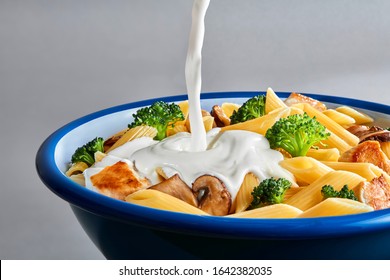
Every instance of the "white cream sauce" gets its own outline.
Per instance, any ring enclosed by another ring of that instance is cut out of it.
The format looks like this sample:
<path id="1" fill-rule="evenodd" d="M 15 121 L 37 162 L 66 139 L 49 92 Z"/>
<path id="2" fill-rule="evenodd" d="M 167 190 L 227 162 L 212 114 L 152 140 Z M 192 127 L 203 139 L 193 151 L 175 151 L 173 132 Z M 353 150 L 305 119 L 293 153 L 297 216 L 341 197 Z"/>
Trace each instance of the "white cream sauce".
<path id="1" fill-rule="evenodd" d="M 217 177 L 223 182 L 234 199 L 247 173 L 251 172 L 257 176 L 260 180 L 271 177 L 281 178 L 282 177 L 294 181 L 292 175 L 278 164 L 283 158 L 280 152 L 270 149 L 267 139 L 263 136 L 252 132 L 235 130 L 218 133 L 220 129 L 214 129 L 207 134 L 207 148 L 205 151 L 193 152 L 191 149 L 191 134 L 187 133 L 180 133 L 134 152 L 133 143 L 129 142 L 122 146 L 122 153 L 115 150 L 108 154 L 117 156 L 132 161 L 136 170 L 151 180 L 153 184 L 158 182 L 155 175 L 157 167 L 166 168 L 174 173 L 178 173 L 181 178 L 189 187 L 200 176 L 206 174 Z M 139 141 L 150 141 L 146 138 L 140 138 Z"/>
<path id="2" fill-rule="evenodd" d="M 283 177 L 293 182 L 293 176 L 278 164 L 284 157 L 278 152 L 270 149 L 267 139 L 263 136 L 256 133 L 245 131 L 227 131 L 222 133 L 217 129 L 213 129 L 206 134 L 202 120 L 200 100 L 201 82 L 201 52 L 204 35 L 204 19 L 210 0 L 195 0 L 193 6 L 191 31 L 185 70 L 189 104 L 189 114 L 192 133 L 180 133 L 158 142 L 146 137 L 139 138 L 125 144 L 112 151 L 100 162 L 85 171 L 86 185 L 89 189 L 94 189 L 89 177 L 99 172 L 106 166 L 111 165 L 120 160 L 124 161 L 150 180 L 153 185 L 159 182 L 156 171 L 157 167 L 163 168 L 166 174 L 173 175 L 177 173 L 190 187 L 199 176 L 207 174 L 217 177 L 224 183 L 234 200 L 246 174 L 252 172 L 261 180 L 271 177 L 279 178 Z"/>

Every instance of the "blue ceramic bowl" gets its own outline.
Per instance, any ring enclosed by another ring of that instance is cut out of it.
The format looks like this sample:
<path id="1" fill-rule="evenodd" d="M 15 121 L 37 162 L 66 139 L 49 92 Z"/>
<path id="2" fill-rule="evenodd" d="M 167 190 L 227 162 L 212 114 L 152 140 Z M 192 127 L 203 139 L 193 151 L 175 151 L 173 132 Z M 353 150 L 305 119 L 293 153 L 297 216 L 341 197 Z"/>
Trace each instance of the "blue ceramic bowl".
<path id="1" fill-rule="evenodd" d="M 50 135 L 39 149 L 36 159 L 36 165 L 40 178 L 49 189 L 69 203 L 79 222 L 94 243 L 107 259 L 390 259 L 390 209 L 355 215 L 332 217 L 296 219 L 249 219 L 191 215 L 160 210 L 134 205 L 107 197 L 91 191 L 73 182 L 63 174 L 74 150 L 96 136 L 108 137 L 127 126 L 137 108 L 152 104 L 155 100 L 147 100 L 139 102 L 130 103 L 96 112 L 71 122 Z M 379 121 L 390 126 L 390 106 L 357 100 L 331 96 L 306 94 L 330 105 L 341 104 L 356 107 L 371 115 Z M 240 103 L 260 92 L 220 92 L 202 94 L 202 107 L 208 109 L 213 105 L 228 102 Z M 158 99 L 170 102 L 186 100 L 187 95 Z M 289 93 L 278 93 L 281 98 L 287 97 Z"/>

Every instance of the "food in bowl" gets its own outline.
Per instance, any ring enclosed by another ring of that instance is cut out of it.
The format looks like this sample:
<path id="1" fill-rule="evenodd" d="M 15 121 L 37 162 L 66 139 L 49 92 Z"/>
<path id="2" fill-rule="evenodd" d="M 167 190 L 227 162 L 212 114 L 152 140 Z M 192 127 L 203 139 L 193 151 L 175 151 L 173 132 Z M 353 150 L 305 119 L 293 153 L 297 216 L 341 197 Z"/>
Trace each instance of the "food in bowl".
<path id="1" fill-rule="evenodd" d="M 188 113 L 188 102 L 170 103 L 159 101 L 138 110 L 129 121 L 129 125 L 105 140 L 97 135 L 75 151 L 72 157 L 72 164 L 66 174 L 72 179 L 96 192 L 134 204 L 166 210 L 192 214 L 247 218 L 302 218 L 354 214 L 390 208 L 390 182 L 389 139 L 390 131 L 373 124 L 373 118 L 349 106 L 339 106 L 329 109 L 322 101 L 294 92 L 284 101 L 270 89 L 265 94 L 254 95 L 241 104 L 229 103 L 215 104 L 210 112 L 203 110 L 203 128 L 207 134 L 207 149 L 203 151 L 191 151 L 191 129 Z"/>
<path id="2" fill-rule="evenodd" d="M 152 105 L 157 100 L 153 99 L 120 105 L 87 115 L 71 122 L 56 131 L 45 140 L 38 151 L 36 159 L 37 171 L 44 184 L 54 193 L 69 203 L 72 210 L 85 231 L 106 258 L 111 259 L 336 259 L 388 259 L 390 250 L 388 239 L 390 231 L 389 208 L 360 214 L 312 218 L 232 218 L 228 216 L 200 215 L 189 214 L 142 206 L 106 196 L 90 190 L 71 180 L 65 175 L 72 155 L 78 147 L 83 145 L 98 135 L 107 139 L 127 126 L 138 109 Z M 377 126 L 390 127 L 389 106 L 370 102 L 341 97 L 305 93 L 305 95 L 321 101 L 334 109 L 345 105 L 373 117 Z M 241 104 L 253 96 L 267 94 L 263 92 L 217 92 L 201 94 L 201 107 L 211 112 L 213 105 L 226 103 Z M 174 102 L 178 104 L 187 99 L 187 95 L 166 97 L 158 99 L 169 103 Z M 278 92 L 280 99 L 285 100 L 292 93 Z M 302 174 L 311 175 L 309 167 L 307 172 Z"/>

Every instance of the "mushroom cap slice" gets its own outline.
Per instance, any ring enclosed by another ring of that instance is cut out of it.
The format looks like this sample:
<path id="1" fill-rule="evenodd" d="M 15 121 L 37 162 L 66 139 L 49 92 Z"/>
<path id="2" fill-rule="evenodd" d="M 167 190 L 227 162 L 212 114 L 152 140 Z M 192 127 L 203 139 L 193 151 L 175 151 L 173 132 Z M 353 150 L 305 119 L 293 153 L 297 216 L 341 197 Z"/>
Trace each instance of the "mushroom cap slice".
<path id="1" fill-rule="evenodd" d="M 359 125 L 355 125 L 347 129 L 351 132 L 351 133 L 358 137 L 359 137 L 359 142 L 361 143 L 365 141 L 370 141 L 389 142 L 390 140 L 390 131 L 377 126 L 368 127 L 368 126 Z"/>
<path id="2" fill-rule="evenodd" d="M 195 194 L 199 200 L 199 208 L 208 213 L 212 215 L 219 216 L 227 215 L 228 214 L 232 204 L 231 196 L 229 192 L 222 181 L 216 177 L 209 175 L 204 175 L 197 178 L 192 185 L 192 189 Z"/>
<path id="3" fill-rule="evenodd" d="M 176 174 L 158 184 L 157 184 L 150 187 L 150 189 L 152 189 L 160 191 L 175 197 L 184 201 L 188 203 L 193 206 L 198 207 L 198 202 L 195 195 L 194 194 L 191 189 L 185 182 L 181 180 L 178 174 Z"/>
<path id="4" fill-rule="evenodd" d="M 230 119 L 225 113 L 221 107 L 217 105 L 214 105 L 212 108 L 211 115 L 214 117 L 217 127 L 222 127 L 230 125 L 231 120 Z"/>

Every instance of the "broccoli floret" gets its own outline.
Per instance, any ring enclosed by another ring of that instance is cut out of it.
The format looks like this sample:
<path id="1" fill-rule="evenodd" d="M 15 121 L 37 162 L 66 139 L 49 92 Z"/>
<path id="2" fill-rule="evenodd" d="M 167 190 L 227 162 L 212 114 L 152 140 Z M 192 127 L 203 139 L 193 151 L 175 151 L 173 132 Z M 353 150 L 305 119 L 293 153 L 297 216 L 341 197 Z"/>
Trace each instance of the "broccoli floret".
<path id="1" fill-rule="evenodd" d="M 104 142 L 103 138 L 99 137 L 95 138 L 84 145 L 76 149 L 71 159 L 72 163 L 80 162 L 84 162 L 89 166 L 90 166 L 95 162 L 94 155 L 96 151 L 104 152 Z"/>
<path id="2" fill-rule="evenodd" d="M 329 185 L 322 186 L 321 193 L 324 199 L 333 197 L 344 198 L 355 200 L 357 201 L 358 200 L 353 190 L 349 190 L 348 185 L 344 185 L 340 191 L 335 190 L 333 186 Z"/>
<path id="3" fill-rule="evenodd" d="M 292 186 L 291 182 L 286 179 L 282 178 L 276 179 L 272 177 L 262 181 L 259 185 L 254 188 L 251 194 L 253 198 L 250 208 L 257 208 L 269 205 L 281 203 L 287 190 Z"/>
<path id="4" fill-rule="evenodd" d="M 265 95 L 259 95 L 253 97 L 249 99 L 244 103 L 242 105 L 239 109 L 234 111 L 230 118 L 231 120 L 231 124 L 234 124 L 247 121 L 264 115 L 265 113 L 265 102 L 266 98 Z"/>
<path id="5" fill-rule="evenodd" d="M 330 133 L 326 132 L 326 128 L 317 121 L 315 117 L 312 118 L 305 113 L 303 114 L 298 114 L 289 116 L 286 118 L 282 118 L 275 123 L 270 129 L 268 129 L 265 135 L 270 144 L 271 148 L 282 148 L 294 157 L 299 156 L 305 156 L 310 148 L 315 144 L 330 137 Z"/>
<path id="6" fill-rule="evenodd" d="M 153 127 L 157 129 L 157 134 L 154 140 L 161 140 L 166 137 L 166 133 L 167 127 L 177 121 L 184 120 L 184 116 L 183 113 L 178 105 L 174 103 L 169 104 L 163 101 L 157 101 L 150 106 L 139 109 L 135 114 L 133 114 L 134 119 L 132 123 L 127 126 L 131 128 L 142 125 L 147 125 Z"/>

